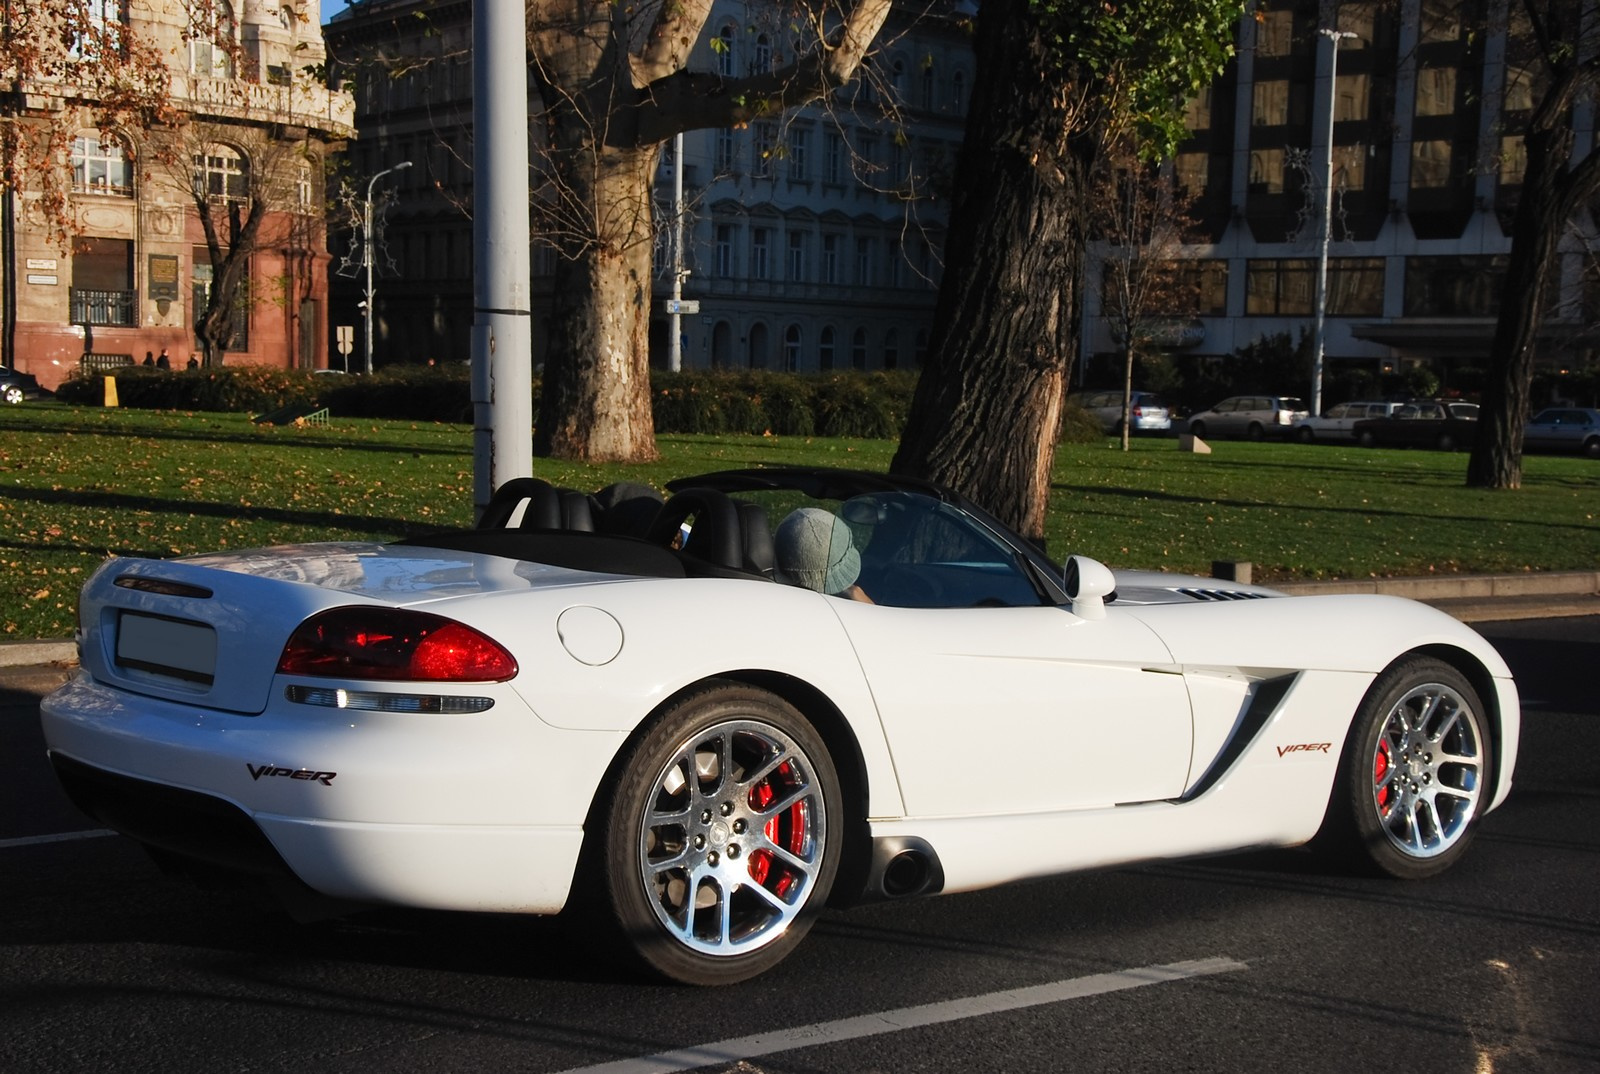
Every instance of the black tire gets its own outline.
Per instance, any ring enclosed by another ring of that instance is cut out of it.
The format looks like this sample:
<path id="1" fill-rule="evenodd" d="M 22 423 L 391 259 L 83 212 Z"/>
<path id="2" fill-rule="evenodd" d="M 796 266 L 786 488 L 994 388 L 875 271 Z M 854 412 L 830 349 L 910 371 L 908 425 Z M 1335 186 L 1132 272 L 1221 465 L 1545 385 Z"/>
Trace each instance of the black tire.
<path id="1" fill-rule="evenodd" d="M 1195 437 L 1203 438 L 1205 433 L 1205 426 L 1204 422 L 1198 421 L 1190 422 L 1189 431 Z"/>
<path id="2" fill-rule="evenodd" d="M 1455 441 L 1453 435 L 1447 432 L 1441 432 L 1437 438 L 1436 445 L 1438 450 L 1449 452 L 1455 450 Z"/>
<path id="3" fill-rule="evenodd" d="M 695 690 L 657 717 L 618 767 L 619 782 L 600 819 L 601 848 L 592 860 L 603 870 L 603 894 L 623 948 L 651 971 L 673 981 L 702 986 L 732 984 L 769 970 L 794 950 L 825 903 L 838 868 L 844 830 L 838 776 L 822 738 L 795 708 L 772 693 L 726 682 Z"/>
<path id="4" fill-rule="evenodd" d="M 1357 435 L 1357 441 L 1359 446 L 1366 448 L 1371 448 L 1376 446 L 1376 436 L 1369 430 L 1361 430 Z"/>
<path id="5" fill-rule="evenodd" d="M 1467 850 L 1493 787 L 1493 759 L 1487 714 L 1472 684 L 1454 668 L 1432 657 L 1412 656 L 1393 664 L 1371 685 L 1353 721 L 1341 756 L 1339 773 L 1319 842 L 1356 871 L 1417 880 L 1444 871 Z"/>
<path id="6" fill-rule="evenodd" d="M 1592 438 L 1585 442 L 1582 448 L 1581 453 L 1587 457 L 1593 459 L 1600 459 L 1600 438 Z"/>
<path id="7" fill-rule="evenodd" d="M 1247 427 L 1246 435 L 1249 440 L 1258 442 L 1263 440 L 1265 436 L 1264 428 L 1258 423 L 1253 422 Z"/>
<path id="8" fill-rule="evenodd" d="M 13 405 L 21 404 L 24 400 L 24 393 L 22 387 L 12 385 L 4 387 L 3 394 L 3 398 L 5 403 Z"/>
<path id="9" fill-rule="evenodd" d="M 1302 427 L 1296 431 L 1296 439 L 1303 444 L 1309 444 L 1313 443 L 1315 438 L 1314 431 L 1309 427 Z"/>

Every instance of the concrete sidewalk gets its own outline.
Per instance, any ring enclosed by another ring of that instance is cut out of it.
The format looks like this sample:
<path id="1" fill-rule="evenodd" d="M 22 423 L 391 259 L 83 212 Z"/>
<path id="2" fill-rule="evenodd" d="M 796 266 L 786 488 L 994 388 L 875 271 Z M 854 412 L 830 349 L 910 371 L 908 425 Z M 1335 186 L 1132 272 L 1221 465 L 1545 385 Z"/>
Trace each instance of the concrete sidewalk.
<path id="1" fill-rule="evenodd" d="M 1280 584 L 1272 587 L 1293 595 L 1349 593 L 1382 593 L 1415 599 L 1445 611 L 1464 622 L 1563 617 L 1600 614 L 1600 570 L 1486 575 L 1436 576 Z M 0 667 L 8 667 L 76 663 L 76 647 L 72 641 L 46 641 L 0 642 Z"/>

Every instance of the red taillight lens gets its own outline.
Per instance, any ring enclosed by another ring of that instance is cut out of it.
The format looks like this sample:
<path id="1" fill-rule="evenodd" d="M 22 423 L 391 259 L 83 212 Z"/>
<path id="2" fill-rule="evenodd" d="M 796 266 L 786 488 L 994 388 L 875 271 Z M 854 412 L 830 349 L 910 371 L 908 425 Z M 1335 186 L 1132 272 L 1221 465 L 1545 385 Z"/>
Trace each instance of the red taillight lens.
<path id="1" fill-rule="evenodd" d="M 282 674 L 396 681 L 445 682 L 505 681 L 517 675 L 517 662 L 502 646 L 478 631 L 450 619 L 422 612 L 366 607 L 332 609 L 309 618 L 296 629 L 283 650 L 276 670 Z"/>

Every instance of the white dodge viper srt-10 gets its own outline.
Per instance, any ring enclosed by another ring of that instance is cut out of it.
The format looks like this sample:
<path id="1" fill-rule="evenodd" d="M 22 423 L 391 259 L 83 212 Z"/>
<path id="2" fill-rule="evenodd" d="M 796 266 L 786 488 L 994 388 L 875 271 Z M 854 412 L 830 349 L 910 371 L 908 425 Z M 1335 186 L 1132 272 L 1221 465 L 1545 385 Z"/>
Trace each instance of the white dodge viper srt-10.
<path id="1" fill-rule="evenodd" d="M 680 982 L 727 984 L 769 969 L 794 948 L 823 905 L 961 892 L 1025 878 L 1152 860 L 1309 843 L 1354 868 L 1411 880 L 1437 873 L 1463 854 L 1481 817 L 1507 797 L 1519 740 L 1519 701 L 1506 663 L 1479 635 L 1436 609 L 1377 595 L 1296 596 L 1214 579 L 1112 569 L 1079 555 L 1058 566 L 973 504 L 930 483 L 822 468 L 709 473 L 672 482 L 667 496 L 624 484 L 589 494 L 522 477 L 499 489 L 477 528 L 385 543 L 321 543 L 162 560 L 113 558 L 86 583 L 79 606 L 81 670 L 41 705 L 48 752 L 65 790 L 88 815 L 144 844 L 163 865 L 262 881 L 289 902 L 570 915 L 642 968 Z"/>

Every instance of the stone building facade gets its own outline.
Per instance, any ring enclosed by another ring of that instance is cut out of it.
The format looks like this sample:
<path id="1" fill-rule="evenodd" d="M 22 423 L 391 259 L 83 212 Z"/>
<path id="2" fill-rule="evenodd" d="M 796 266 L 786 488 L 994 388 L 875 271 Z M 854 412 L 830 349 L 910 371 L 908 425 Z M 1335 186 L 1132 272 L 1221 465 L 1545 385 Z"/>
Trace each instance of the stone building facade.
<path id="1" fill-rule="evenodd" d="M 64 242 L 44 208 L 38 180 L 23 173 L 8 216 L 3 273 L 6 347 L 16 367 L 52 388 L 76 371 L 143 362 L 145 356 L 166 353 L 175 369 L 201 351 L 193 326 L 211 285 L 213 267 L 189 183 L 226 208 L 243 202 L 251 169 L 268 166 L 243 146 L 273 146 L 279 194 L 249 260 L 249 281 L 236 313 L 235 340 L 224 361 L 292 368 L 325 368 L 329 333 L 324 178 L 329 150 L 352 133 L 353 104 L 348 94 L 329 90 L 319 75 L 325 55 L 318 0 L 101 0 L 90 5 L 96 17 L 119 22 L 128 38 L 152 47 L 169 67 L 171 104 L 213 140 L 173 157 L 170 131 L 99 128 L 95 104 L 78 84 L 37 82 L 23 87 L 17 122 L 56 126 L 68 132 L 58 166 L 69 173 Z"/>
<path id="2" fill-rule="evenodd" d="M 686 213 L 683 298 L 699 306 L 680 320 L 682 366 L 793 369 L 913 367 L 925 353 L 939 281 L 947 199 L 973 77 L 970 45 L 954 9 L 920 5 L 892 15 L 867 77 L 824 102 L 741 128 L 686 133 L 683 167 Z M 459 361 L 469 356 L 471 319 L 472 74 L 470 4 L 463 0 L 364 0 L 336 14 L 325 28 L 335 67 L 355 85 L 357 138 L 348 145 L 350 174 L 359 181 L 407 160 L 414 165 L 381 180 L 394 190 L 376 259 L 375 362 Z M 731 75 L 773 68 L 792 48 L 789 15 L 766 0 L 718 0 L 689 64 L 693 70 Z M 656 273 L 650 344 L 652 364 L 665 365 L 670 342 L 665 300 L 672 290 L 673 154 L 667 146 L 655 187 Z M 534 361 L 539 363 L 556 264 L 536 225 L 533 239 Z M 335 316 L 360 332 L 364 279 L 334 279 Z M 531 154 L 537 170 L 541 129 L 537 94 L 530 91 Z M 335 250 L 360 239 L 353 230 L 332 239 Z"/>

